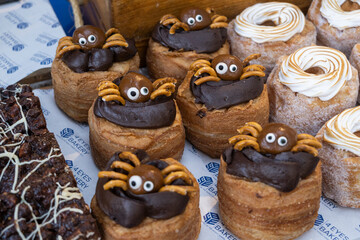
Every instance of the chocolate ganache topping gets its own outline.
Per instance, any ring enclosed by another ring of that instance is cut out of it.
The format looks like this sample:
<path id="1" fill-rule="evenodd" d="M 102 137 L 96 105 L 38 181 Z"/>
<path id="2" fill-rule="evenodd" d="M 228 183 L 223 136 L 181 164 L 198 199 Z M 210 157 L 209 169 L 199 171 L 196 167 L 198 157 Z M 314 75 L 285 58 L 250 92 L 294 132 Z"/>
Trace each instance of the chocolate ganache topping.
<path id="1" fill-rule="evenodd" d="M 221 48 L 226 41 L 227 37 L 227 32 L 226 28 L 220 28 L 212 29 L 209 27 L 200 30 L 188 31 L 184 31 L 181 29 L 176 30 L 176 34 L 170 34 L 169 32 L 171 25 L 165 26 L 161 24 L 157 24 L 154 29 L 152 33 L 152 39 L 157 42 L 166 47 L 170 48 L 171 50 L 175 50 L 194 51 L 198 53 L 210 53 L 215 52 Z"/>
<path id="2" fill-rule="evenodd" d="M 242 80 L 232 81 L 224 81 L 222 80 L 218 82 L 207 82 L 200 85 L 195 85 L 195 81 L 200 78 L 209 75 L 205 73 L 197 77 L 193 76 L 190 84 L 191 90 L 195 98 L 195 102 L 198 103 L 204 104 L 208 110 L 228 108 L 242 103 L 245 103 L 260 96 L 263 90 L 264 86 L 264 82 L 261 78 L 257 76 L 253 76 Z"/>
<path id="3" fill-rule="evenodd" d="M 255 122 L 249 122 L 237 130 L 240 134 L 230 138 L 228 142 L 234 146 L 229 148 L 223 153 L 222 158 L 227 164 L 226 173 L 240 177 L 245 177 L 251 181 L 264 183 L 284 192 L 288 192 L 295 189 L 300 179 L 304 179 L 312 173 L 316 167 L 319 161 L 317 148 L 321 148 L 321 143 L 314 137 L 308 134 L 297 134 L 296 130 L 284 124 L 278 123 L 270 123 L 263 126 Z"/>
<path id="4" fill-rule="evenodd" d="M 96 27 L 87 25 L 75 29 L 73 37 L 65 37 L 59 40 L 59 44 L 56 57 L 61 59 L 70 69 L 77 73 L 81 73 L 91 71 L 105 71 L 109 69 L 114 62 L 118 62 L 125 61 L 135 56 L 137 50 L 135 46 L 135 41 L 132 39 L 124 39 L 116 29 L 110 29 L 106 34 L 100 29 Z"/>
<path id="5" fill-rule="evenodd" d="M 319 158 L 312 155 L 306 152 L 284 152 L 275 155 L 271 154 L 263 154 L 258 152 L 251 148 L 247 148 L 239 151 L 231 147 L 226 150 L 223 154 L 224 161 L 228 164 L 226 173 L 240 177 L 244 177 L 255 182 L 261 182 L 271 186 L 283 192 L 289 192 L 296 188 L 297 185 L 300 180 L 305 178 L 313 172 L 318 163 Z"/>
<path id="6" fill-rule="evenodd" d="M 113 81 L 114 82 L 105 81 L 101 83 L 105 87 L 99 92 L 99 96 L 103 96 L 97 98 L 94 105 L 94 114 L 98 117 L 104 118 L 111 122 L 124 127 L 139 128 L 144 128 L 151 129 L 169 126 L 174 122 L 176 115 L 176 105 L 171 95 L 175 89 L 174 83 L 162 82 L 162 78 L 159 82 L 152 83 L 146 76 L 133 72 L 129 72 L 124 76 Z M 102 93 L 107 94 L 106 91 L 111 90 L 106 88 L 111 86 L 112 90 L 118 93 L 116 97 L 122 101 L 122 103 L 112 100 L 108 101 Z M 159 87 L 163 86 L 170 86 L 174 87 L 165 92 Z M 170 96 L 167 96 L 168 92 Z"/>
<path id="7" fill-rule="evenodd" d="M 180 194 L 176 192 L 168 191 L 157 192 L 149 191 L 149 193 L 140 193 L 134 192 L 136 185 L 143 182 L 143 186 L 145 190 L 150 190 L 151 186 L 151 181 L 144 181 L 152 174 L 147 171 L 145 171 L 143 175 L 141 171 L 131 170 L 129 175 L 129 172 L 123 169 L 116 169 L 116 172 L 123 174 L 128 175 L 130 187 L 126 190 L 120 187 L 116 187 L 106 190 L 105 191 L 104 186 L 111 178 L 99 178 L 96 188 L 96 198 L 98 205 L 103 212 L 118 224 L 128 228 L 134 227 L 140 224 L 147 217 L 158 219 L 168 219 L 183 213 L 189 200 L 189 196 Z M 115 153 L 108 163 L 106 169 L 108 171 L 113 169 L 114 162 L 123 162 L 136 168 L 146 167 L 150 169 L 153 168 L 159 172 L 169 166 L 168 163 L 162 160 L 150 160 L 148 156 L 144 151 L 139 150 L 133 154 L 142 162 L 138 167 L 135 167 L 134 163 L 128 159 L 120 158 L 121 152 Z M 170 186 L 182 186 L 190 187 L 187 183 L 181 179 L 177 179 L 170 184 Z M 144 178 L 143 181 L 137 178 Z"/>

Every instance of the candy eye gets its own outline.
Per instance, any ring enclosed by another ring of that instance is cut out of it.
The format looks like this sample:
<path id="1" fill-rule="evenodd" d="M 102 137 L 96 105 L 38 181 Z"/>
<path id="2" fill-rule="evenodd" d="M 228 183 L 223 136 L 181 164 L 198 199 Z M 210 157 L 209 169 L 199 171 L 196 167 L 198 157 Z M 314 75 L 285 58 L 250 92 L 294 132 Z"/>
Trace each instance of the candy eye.
<path id="1" fill-rule="evenodd" d="M 231 64 L 233 65 L 230 65 L 230 71 L 232 72 L 236 72 L 238 68 L 237 67 L 235 64 Z"/>
<path id="2" fill-rule="evenodd" d="M 96 36 L 95 35 L 91 35 L 88 37 L 88 41 L 91 43 L 94 43 L 96 40 Z"/>
<path id="3" fill-rule="evenodd" d="M 215 69 L 218 74 L 225 74 L 228 70 L 228 66 L 223 62 L 221 62 L 217 64 L 215 68 Z"/>
<path id="4" fill-rule="evenodd" d="M 196 15 L 196 21 L 198 22 L 202 22 L 203 18 L 202 15 Z"/>
<path id="5" fill-rule="evenodd" d="M 288 141 L 286 137 L 282 136 L 283 137 L 279 137 L 277 142 L 279 142 L 277 143 L 281 146 L 285 146 L 286 145 Z"/>
<path id="6" fill-rule="evenodd" d="M 189 17 L 187 21 L 188 25 L 194 25 L 195 23 L 195 19 L 191 17 L 190 18 Z"/>
<path id="7" fill-rule="evenodd" d="M 139 97 L 139 90 L 137 88 L 133 87 L 132 87 L 128 89 L 127 94 L 127 95 L 129 99 L 134 101 L 138 99 Z"/>
<path id="8" fill-rule="evenodd" d="M 142 184 L 142 180 L 140 176 L 135 175 L 131 177 L 130 177 L 129 181 L 129 185 L 131 189 L 136 189 L 140 188 Z"/>
<path id="9" fill-rule="evenodd" d="M 146 181 L 143 186 L 144 190 L 147 192 L 149 192 L 153 190 L 154 189 L 154 185 L 153 182 L 149 181 Z"/>
<path id="10" fill-rule="evenodd" d="M 147 87 L 143 87 L 140 89 L 140 93 L 145 96 L 149 94 L 149 89 Z"/>
<path id="11" fill-rule="evenodd" d="M 84 38 L 80 38 L 79 41 L 80 46 L 81 45 L 85 45 L 87 42 L 88 41 Z"/>
<path id="12" fill-rule="evenodd" d="M 275 140 L 276 139 L 275 134 L 271 133 L 269 133 L 265 136 L 267 137 L 265 138 L 268 143 L 273 143 Z"/>

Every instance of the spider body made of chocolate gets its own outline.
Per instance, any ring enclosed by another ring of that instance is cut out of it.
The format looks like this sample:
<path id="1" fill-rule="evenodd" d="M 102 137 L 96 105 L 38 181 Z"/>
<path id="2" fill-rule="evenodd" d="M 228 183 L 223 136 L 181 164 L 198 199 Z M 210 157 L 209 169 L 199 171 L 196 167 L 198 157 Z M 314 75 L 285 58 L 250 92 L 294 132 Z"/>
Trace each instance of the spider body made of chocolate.
<path id="1" fill-rule="evenodd" d="M 60 39 L 58 46 L 56 50 L 56 58 L 61 58 L 64 54 L 64 53 L 76 50 L 90 50 L 94 48 L 98 48 L 107 49 L 113 46 L 129 47 L 125 39 L 116 28 L 111 28 L 105 33 L 100 29 L 96 27 L 89 25 L 85 25 L 80 27 L 75 30 L 72 37 L 67 36 Z"/>
<path id="2" fill-rule="evenodd" d="M 180 20 L 173 15 L 169 14 L 165 15 L 161 18 L 160 23 L 165 26 L 171 25 L 169 32 L 171 34 L 175 34 L 177 29 L 181 28 L 185 31 L 194 31 L 203 29 L 207 27 L 213 28 L 225 28 L 229 25 L 226 23 L 227 19 L 225 16 L 215 14 L 213 9 L 207 8 L 206 10 L 198 8 L 185 8 L 180 14 Z"/>
<path id="3" fill-rule="evenodd" d="M 176 79 L 172 78 L 162 78 L 158 79 L 152 83 L 148 78 L 143 75 L 133 72 L 129 72 L 124 76 L 120 82 L 119 86 L 111 81 L 104 81 L 100 82 L 97 89 L 99 90 L 98 96 L 101 97 L 105 101 L 117 101 L 124 105 L 125 105 L 125 99 L 131 102 L 145 102 L 149 100 L 149 99 L 153 100 L 159 96 L 165 96 L 170 97 L 175 91 Z"/>
<path id="4" fill-rule="evenodd" d="M 129 191 L 134 194 L 143 194 L 168 191 L 178 193 L 185 196 L 188 192 L 195 191 L 192 180 L 186 170 L 185 167 L 180 164 L 169 164 L 168 166 L 161 170 L 151 165 L 142 164 L 136 155 L 130 152 L 123 152 L 119 154 L 119 159 L 127 159 L 133 164 L 121 161 L 114 161 L 111 165 L 111 169 L 121 169 L 129 173 L 125 174 L 112 170 L 113 171 L 102 171 L 98 173 L 99 178 L 109 178 L 110 180 L 103 185 L 104 190 L 108 190 L 117 187 L 121 188 L 125 191 Z M 188 185 L 169 185 L 177 179 L 181 179 Z M 162 159 L 162 161 L 167 162 L 167 159 Z"/>
<path id="5" fill-rule="evenodd" d="M 225 55 L 220 55 L 214 58 L 211 63 L 207 60 L 200 59 L 196 61 L 191 64 L 190 69 L 195 72 L 194 76 L 198 77 L 206 72 L 206 76 L 202 76 L 194 82 L 196 86 L 209 81 L 219 81 L 221 80 L 230 81 L 240 80 L 253 76 L 265 77 L 264 69 L 266 68 L 261 65 L 255 64 L 248 65 L 250 61 L 258 58 L 262 55 L 258 54 L 249 55 L 243 62 L 235 56 L 227 54 L 223 54 Z"/>
<path id="6" fill-rule="evenodd" d="M 249 122 L 237 130 L 240 135 L 233 136 L 229 140 L 230 144 L 234 145 L 234 149 L 241 151 L 242 149 L 247 147 L 251 147 L 257 151 L 266 154 L 277 154 L 288 151 L 297 152 L 303 151 L 311 154 L 316 157 L 318 153 L 317 149 L 322 147 L 321 143 L 317 139 L 311 135 L 307 134 L 297 134 L 296 130 L 284 124 L 278 123 L 272 123 L 266 124 L 263 129 L 261 125 L 255 122 Z"/>

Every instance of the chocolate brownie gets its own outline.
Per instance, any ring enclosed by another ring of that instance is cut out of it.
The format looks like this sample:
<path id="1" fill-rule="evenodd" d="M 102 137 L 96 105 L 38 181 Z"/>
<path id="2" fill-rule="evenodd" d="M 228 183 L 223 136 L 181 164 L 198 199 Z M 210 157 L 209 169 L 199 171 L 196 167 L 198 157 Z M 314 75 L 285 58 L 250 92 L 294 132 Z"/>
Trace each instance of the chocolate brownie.
<path id="1" fill-rule="evenodd" d="M 47 130 L 45 119 L 42 112 L 39 100 L 33 93 L 29 86 L 12 85 L 4 89 L 0 89 L 0 239 L 100 239 L 96 224 L 90 213 L 89 208 L 82 197 L 71 170 L 67 165 L 54 135 Z"/>

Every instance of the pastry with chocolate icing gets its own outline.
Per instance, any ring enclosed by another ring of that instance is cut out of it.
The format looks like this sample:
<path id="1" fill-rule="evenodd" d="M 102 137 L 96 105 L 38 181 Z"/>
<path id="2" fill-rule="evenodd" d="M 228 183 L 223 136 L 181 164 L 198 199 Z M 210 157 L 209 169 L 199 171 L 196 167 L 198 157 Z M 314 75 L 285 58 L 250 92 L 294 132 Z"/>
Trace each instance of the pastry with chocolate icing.
<path id="1" fill-rule="evenodd" d="M 107 80 L 111 81 L 126 74 L 129 71 L 135 71 L 139 69 L 140 60 L 135 45 L 134 39 L 125 39 L 116 28 L 111 28 L 105 33 L 100 29 L 91 25 L 86 25 L 76 29 L 71 37 L 60 38 L 56 53 L 56 57 L 53 63 L 51 72 L 53 81 L 55 100 L 57 104 L 68 116 L 77 121 L 82 122 L 86 122 L 88 118 L 88 111 L 93 101 L 97 97 L 96 87 L 100 81 Z"/>
<path id="2" fill-rule="evenodd" d="M 190 64 L 197 59 L 204 59 L 209 60 L 221 54 L 229 54 L 230 50 L 229 45 L 226 40 L 227 36 L 226 30 L 227 24 L 227 17 L 215 14 L 213 10 L 208 7 L 206 10 L 198 8 L 186 8 L 181 11 L 180 16 L 180 20 L 171 14 L 164 15 L 154 29 L 150 39 L 146 57 L 147 67 L 150 75 L 154 78 L 169 77 L 177 78 L 179 85 L 185 77 Z"/>
<path id="3" fill-rule="evenodd" d="M 317 149 L 321 147 L 321 143 L 314 137 L 308 134 L 297 134 L 296 130 L 284 124 L 278 123 L 270 123 L 263 126 L 255 122 L 249 122 L 237 130 L 239 134 L 230 138 L 229 142 L 232 146 L 224 151 L 221 158 L 218 180 L 218 192 L 220 215 L 223 222 L 227 228 L 239 238 L 255 240 L 266 239 L 283 240 L 296 238 L 313 227 L 320 204 L 321 190 L 321 167 L 319 161 Z"/>
<path id="4" fill-rule="evenodd" d="M 255 52 L 261 52 L 262 56 L 253 62 L 262 65 L 266 68 L 266 79 L 276 63 L 277 59 L 282 56 L 290 54 L 299 48 L 316 44 L 316 31 L 315 27 L 310 21 L 306 19 L 302 11 L 293 3 L 275 2 L 259 3 L 247 8 L 229 23 L 228 32 L 227 32 L 232 54 L 242 59 Z"/>
<path id="5" fill-rule="evenodd" d="M 317 39 L 318 45 L 322 45 L 337 49 L 342 52 L 348 57 L 349 57 L 354 45 L 360 42 L 360 2 L 356 0 L 313 0 L 308 10 L 307 17 L 315 26 L 317 31 Z"/>
<path id="6" fill-rule="evenodd" d="M 269 106 L 267 90 L 264 84 L 264 67 L 260 65 L 249 65 L 250 61 L 259 57 L 261 54 L 255 54 L 248 57 L 243 61 L 232 55 L 227 54 L 218 56 L 211 61 L 203 60 L 197 60 L 192 64 L 184 81 L 178 89 L 177 100 L 183 119 L 187 138 L 194 146 L 211 157 L 219 157 L 226 148 L 230 146 L 227 140 L 236 133 L 236 126 L 243 124 L 248 121 L 255 119 L 262 125 L 268 123 L 269 113 Z"/>
<path id="7" fill-rule="evenodd" d="M 360 184 L 360 177 L 359 179 L 360 170 L 360 106 L 348 109 L 331 119 L 321 128 L 316 137 L 323 144 L 323 148 L 319 150 L 319 157 L 322 163 L 323 187 L 323 194 L 327 197 L 334 200 L 341 206 L 345 207 L 360 208 L 360 192 L 359 188 Z"/>
<path id="8" fill-rule="evenodd" d="M 147 151 L 151 158 L 166 158 L 171 157 L 180 160 L 184 149 L 185 141 L 185 132 L 183 127 L 181 115 L 173 96 L 175 89 L 176 80 L 172 78 L 164 78 L 156 80 L 152 83 L 148 78 L 140 74 L 134 72 L 130 72 L 115 81 L 104 81 L 99 84 L 98 89 L 98 97 L 94 102 L 89 111 L 89 116 L 90 142 L 93 158 L 97 166 L 102 169 L 106 166 L 107 162 L 115 151 L 131 151 L 137 149 L 141 149 Z"/>
<path id="9" fill-rule="evenodd" d="M 116 152 L 107 164 L 105 171 L 99 172 L 99 179 L 97 183 L 95 196 L 93 198 L 91 204 L 92 211 L 99 225 L 104 239 L 109 240 L 117 240 L 146 239 L 153 240 L 157 239 L 168 240 L 172 239 L 187 240 L 196 240 L 199 234 L 201 225 L 201 219 L 199 205 L 199 187 L 197 182 L 193 175 L 181 164 L 175 160 L 170 158 L 164 159 L 152 159 L 143 151 L 139 150 L 134 152 Z"/>
<path id="10" fill-rule="evenodd" d="M 359 78 L 357 70 L 351 65 L 344 54 L 338 50 L 322 46 L 310 46 L 299 49 L 290 55 L 279 58 L 277 64 L 270 75 L 267 81 L 267 85 L 269 93 L 270 111 L 270 121 L 283 123 L 291 126 L 301 133 L 305 132 L 315 136 L 318 131 L 329 119 L 348 108 L 354 107 L 357 101 L 359 92 Z"/>

